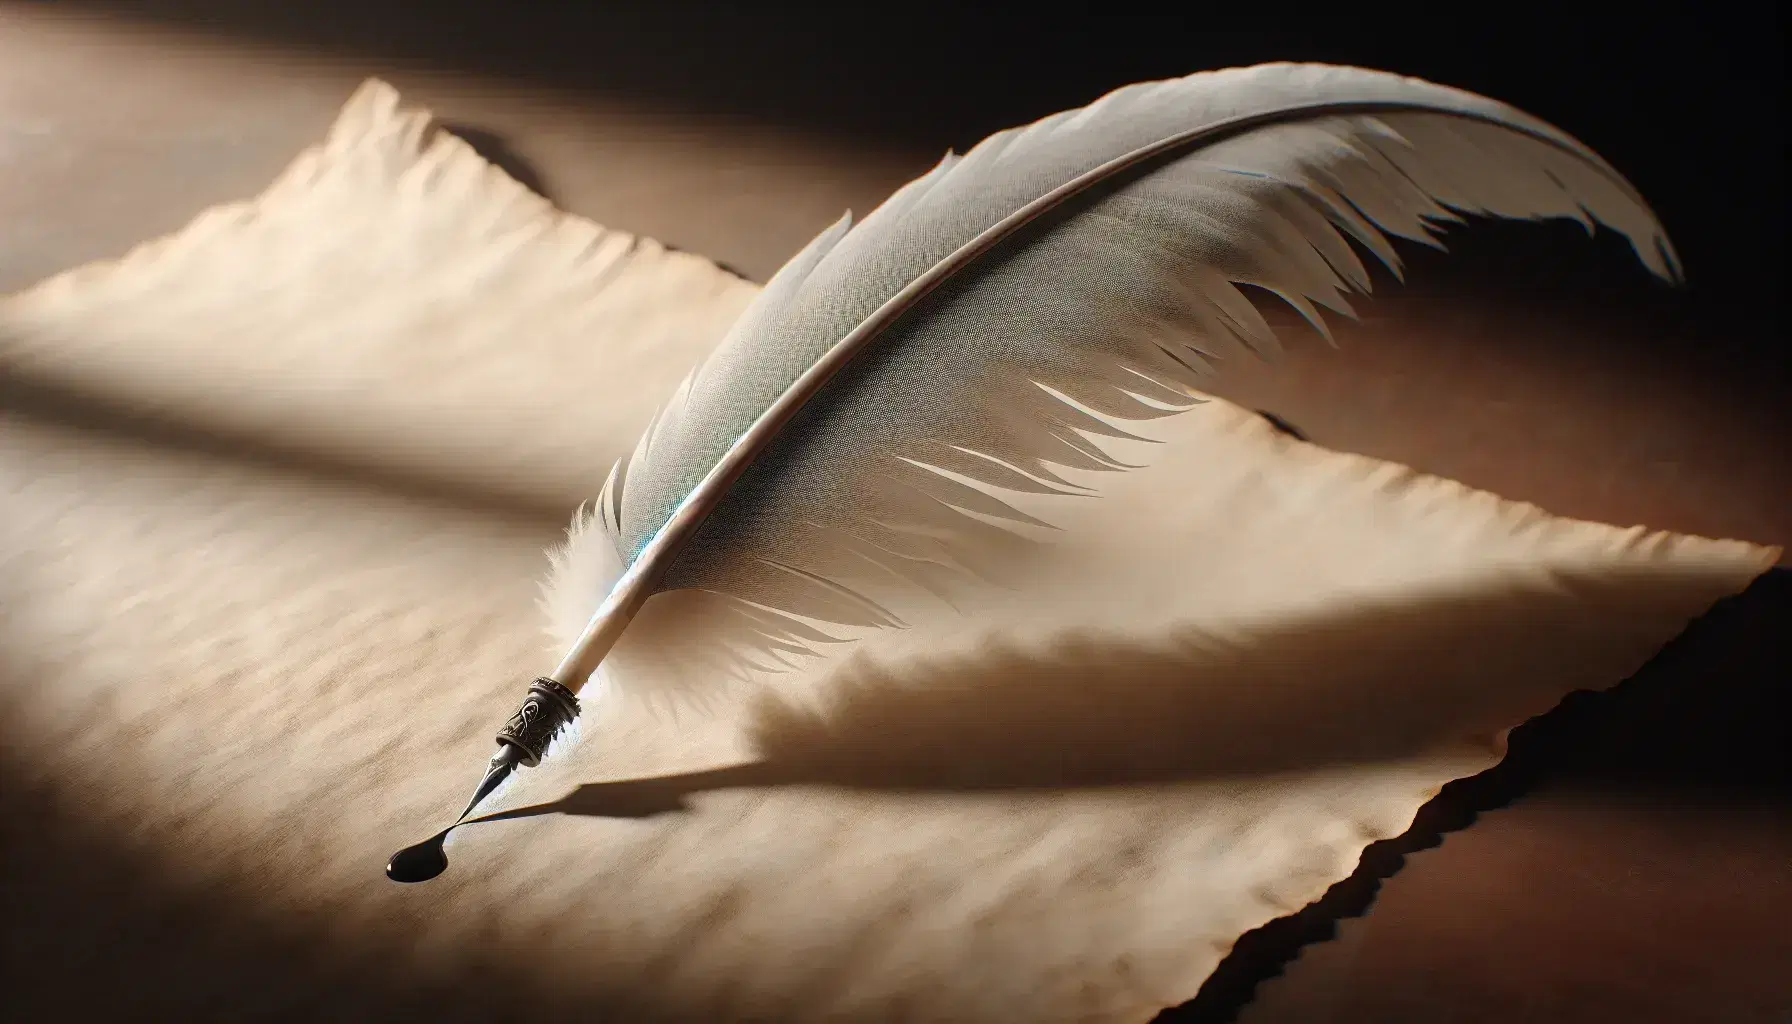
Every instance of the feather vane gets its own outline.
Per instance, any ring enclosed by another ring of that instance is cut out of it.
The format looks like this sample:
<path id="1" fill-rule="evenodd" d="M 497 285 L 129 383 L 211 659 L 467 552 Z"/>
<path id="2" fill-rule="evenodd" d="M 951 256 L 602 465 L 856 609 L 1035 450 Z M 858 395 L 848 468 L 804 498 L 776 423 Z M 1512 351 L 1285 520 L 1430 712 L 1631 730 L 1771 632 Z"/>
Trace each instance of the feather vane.
<path id="1" fill-rule="evenodd" d="M 1051 526 L 1012 507 L 1004 493 L 1087 495 L 1059 470 L 1124 471 L 1101 439 L 1137 437 L 1128 427 L 1189 410 L 1200 378 L 1226 359 L 1275 355 L 1280 342 L 1241 284 L 1279 296 L 1329 340 L 1324 311 L 1354 316 L 1348 297 L 1371 287 L 1353 243 L 1399 274 L 1395 237 L 1440 247 L 1439 229 L 1468 215 L 1529 219 L 1568 218 L 1621 231 L 1653 274 L 1677 281 L 1679 264 L 1659 224 L 1637 192 L 1593 151 L 1551 126 L 1488 98 L 1383 72 L 1282 63 L 1125 87 L 1085 107 L 995 135 L 902 188 L 855 227 L 847 217 L 826 229 L 776 275 L 708 360 L 687 379 L 570 531 L 546 590 L 554 631 L 581 672 L 603 619 L 604 675 L 619 686 L 676 695 L 782 668 L 853 631 L 901 625 L 883 596 L 917 591 L 949 601 L 966 580 L 1000 580 L 1004 563 L 1024 554 L 1026 529 Z M 803 391 L 823 365 L 837 367 L 816 390 Z"/>

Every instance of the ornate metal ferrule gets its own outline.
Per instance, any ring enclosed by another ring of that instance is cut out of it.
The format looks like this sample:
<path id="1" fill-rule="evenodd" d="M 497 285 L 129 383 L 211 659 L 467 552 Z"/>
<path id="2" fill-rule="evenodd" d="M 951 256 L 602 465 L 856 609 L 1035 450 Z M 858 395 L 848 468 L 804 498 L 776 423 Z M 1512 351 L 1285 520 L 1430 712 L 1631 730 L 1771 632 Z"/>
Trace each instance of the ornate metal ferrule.
<path id="1" fill-rule="evenodd" d="M 552 740 L 581 713 L 579 702 L 572 691 L 557 681 L 545 677 L 534 680 L 530 685 L 526 699 L 496 736 L 499 743 L 514 746 L 522 755 L 521 764 L 527 768 L 538 765 Z"/>

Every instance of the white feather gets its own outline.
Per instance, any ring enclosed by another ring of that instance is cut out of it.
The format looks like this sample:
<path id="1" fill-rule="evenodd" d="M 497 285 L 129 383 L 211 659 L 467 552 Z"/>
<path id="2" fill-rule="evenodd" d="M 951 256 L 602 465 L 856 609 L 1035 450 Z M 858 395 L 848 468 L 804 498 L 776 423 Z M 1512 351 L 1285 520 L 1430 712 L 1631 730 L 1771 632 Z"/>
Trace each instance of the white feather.
<path id="1" fill-rule="evenodd" d="M 676 393 L 556 555 L 545 598 L 559 643 L 576 644 L 594 609 L 680 504 L 805 369 L 916 281 L 935 274 L 945 282 L 907 307 L 766 446 L 712 509 L 697 535 L 654 567 L 663 580 L 604 662 L 604 677 L 623 691 L 695 696 L 709 686 L 774 673 L 845 632 L 901 625 L 893 607 L 917 592 L 948 600 L 965 579 L 1001 580 L 1004 565 L 1026 555 L 1029 528 L 1051 525 L 1018 513 L 1005 498 L 1019 492 L 1077 494 L 1057 470 L 1125 470 L 1101 442 L 1131 436 L 1126 425 L 1178 413 L 1198 404 L 1190 392 L 1212 365 L 1247 354 L 1274 355 L 1281 341 L 1239 286 L 1260 287 L 1287 302 L 1329 339 L 1322 310 L 1353 315 L 1347 296 L 1371 286 L 1353 243 L 1400 273 L 1393 237 L 1439 246 L 1438 231 L 1466 214 L 1603 223 L 1625 234 L 1646 266 L 1669 280 L 1679 276 L 1672 249 L 1646 204 L 1597 154 L 1550 126 L 1483 97 L 1374 71 L 1276 64 L 1127 87 L 1088 106 L 995 136 L 900 190 L 855 228 L 842 218 L 781 270 L 711 359 Z M 1116 160 L 1182 137 L 1201 141 L 1101 179 Z M 1003 227 L 1062 188 L 1094 182 L 1052 212 L 1013 229 Z M 971 262 L 952 262 L 983 238 L 995 239 Z M 1198 134 L 1254 117 L 1242 130 Z"/>

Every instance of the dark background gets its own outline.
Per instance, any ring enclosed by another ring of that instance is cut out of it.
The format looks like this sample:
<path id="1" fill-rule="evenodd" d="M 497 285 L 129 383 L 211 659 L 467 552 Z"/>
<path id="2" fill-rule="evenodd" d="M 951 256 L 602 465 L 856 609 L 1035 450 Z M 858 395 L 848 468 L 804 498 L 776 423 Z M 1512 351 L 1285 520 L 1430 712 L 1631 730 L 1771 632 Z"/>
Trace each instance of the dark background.
<path id="1" fill-rule="evenodd" d="M 1214 4 L 1185 4 L 1186 14 L 1158 14 L 1159 6 L 1102 3 L 896 4 L 621 3 L 470 0 L 310 0 L 301 4 L 239 0 L 59 1 L 63 8 L 111 10 L 265 39 L 523 80 L 722 116 L 742 115 L 903 148 L 962 150 L 993 131 L 1087 102 L 1114 86 L 1202 69 L 1283 60 L 1359 64 L 1408 74 L 1494 96 L 1553 122 L 1601 152 L 1651 198 L 1681 251 L 1696 293 L 1772 306 L 1762 291 L 1779 283 L 1786 235 L 1785 28 L 1777 15 L 1742 17 L 1719 4 L 1597 15 L 1556 3 L 1525 13 L 1515 5 L 1426 5 L 1424 16 L 1304 12 L 1299 5 L 1249 4 L 1247 14 L 1216 14 Z"/>

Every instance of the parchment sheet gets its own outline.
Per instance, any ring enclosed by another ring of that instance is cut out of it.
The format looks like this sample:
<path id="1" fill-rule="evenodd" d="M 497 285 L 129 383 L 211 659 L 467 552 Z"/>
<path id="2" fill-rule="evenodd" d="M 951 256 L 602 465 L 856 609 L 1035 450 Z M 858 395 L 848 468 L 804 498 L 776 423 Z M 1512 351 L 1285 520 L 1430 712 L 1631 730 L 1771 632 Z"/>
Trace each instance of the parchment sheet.
<path id="1" fill-rule="evenodd" d="M 213 209 L 176 237 L 52 280 L 0 304 L 0 367 L 39 407 L 0 409 L 0 689 L 6 762 L 122 847 L 156 851 L 166 883 L 240 904 L 245 917 L 305 940 L 269 963 L 223 950 L 181 961 L 182 927 L 115 929 L 97 920 L 25 947 L 25 959 L 81 956 L 140 988 L 112 1001 L 149 1012 L 195 1012 L 181 980 L 150 981 L 133 963 L 181 964 L 212 986 L 202 1008 L 222 1019 L 402 1019 L 427 1004 L 433 1019 L 482 1019 L 508 1008 L 544 1020 L 1141 1021 L 1192 996 L 1240 934 L 1308 903 L 1352 870 L 1364 845 L 1399 833 L 1441 785 L 1496 763 L 1506 730 L 1575 689 L 1614 685 L 1701 612 L 1774 564 L 1773 549 L 1566 520 L 1404 468 L 1284 439 L 1251 413 L 1217 400 L 1159 427 L 1147 470 L 1107 479 L 1106 499 L 1051 507 L 1069 535 L 988 615 L 925 617 L 760 693 L 674 720 L 588 690 L 584 745 L 524 777 L 503 804 L 545 810 L 462 832 L 442 879 L 406 888 L 383 879 L 383 860 L 457 810 L 524 683 L 554 663 L 534 601 L 547 547 L 671 388 L 751 297 L 754 288 L 702 260 L 556 212 L 372 82 L 352 99 L 331 135 L 256 201 Z M 154 415 L 136 434 L 102 431 L 55 406 Z"/>

